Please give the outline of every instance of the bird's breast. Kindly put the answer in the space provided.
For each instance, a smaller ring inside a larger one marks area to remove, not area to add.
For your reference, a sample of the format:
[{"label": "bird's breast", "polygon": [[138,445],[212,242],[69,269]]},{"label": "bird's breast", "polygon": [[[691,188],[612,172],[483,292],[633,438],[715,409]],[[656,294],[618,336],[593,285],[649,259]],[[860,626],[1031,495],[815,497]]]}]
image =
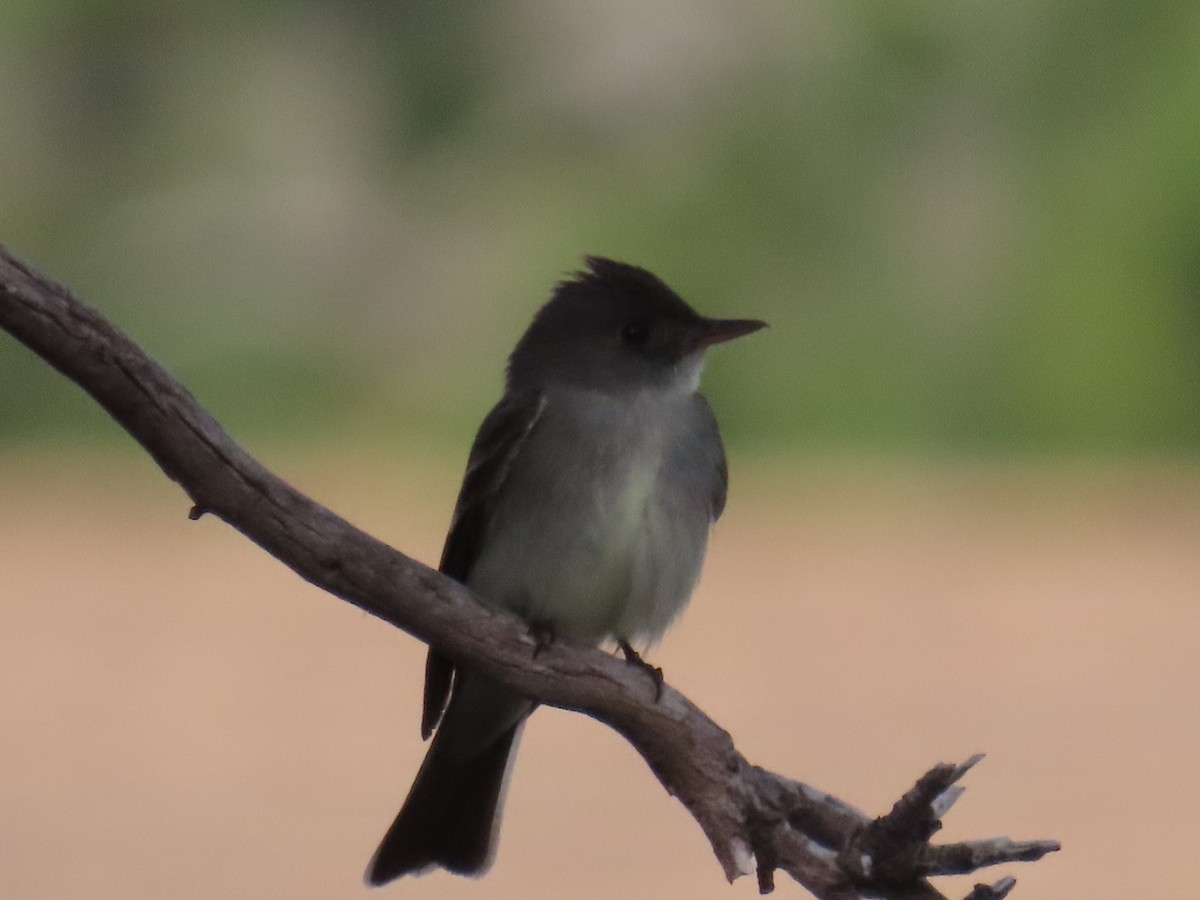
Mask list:
[{"label": "bird's breast", "polygon": [[647,398],[625,403],[606,397],[551,401],[522,451],[504,488],[469,582],[482,596],[533,621],[549,622],[562,634],[593,643],[612,636],[628,640],[657,638],[687,601],[700,571],[709,523],[709,504],[687,460],[687,408]]}]

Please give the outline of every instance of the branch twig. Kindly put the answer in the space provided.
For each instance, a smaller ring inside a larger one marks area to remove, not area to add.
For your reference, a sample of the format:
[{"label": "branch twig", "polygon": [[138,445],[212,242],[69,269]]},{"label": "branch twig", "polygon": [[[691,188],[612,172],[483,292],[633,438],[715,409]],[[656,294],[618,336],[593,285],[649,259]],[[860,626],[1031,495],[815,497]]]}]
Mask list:
[{"label": "branch twig", "polygon": [[[556,643],[534,656],[527,628],[513,617],[478,604],[466,588],[367,535],[274,476],[236,444],[179,383],[98,313],[0,248],[0,326],[89,393],[192,498],[191,518],[215,514],[310,582],[486,673],[513,689],[551,705],[581,711],[613,727],[635,747],[667,790],[679,799],[703,829],[728,880],[756,869],[761,892],[773,889],[775,871],[782,870],[823,899],[942,897],[926,880],[931,875],[968,873],[987,865],[1034,860],[1059,848],[1058,842],[994,839],[939,846],[928,844],[942,817],[963,790],[956,784],[979,759],[934,767],[884,816],[874,820],[826,793],[750,764],[735,748],[731,736],[679,693],[665,684],[658,702],[643,675],[602,651]],[[1009,878],[973,889],[970,900],[1005,897],[1015,882]]]}]

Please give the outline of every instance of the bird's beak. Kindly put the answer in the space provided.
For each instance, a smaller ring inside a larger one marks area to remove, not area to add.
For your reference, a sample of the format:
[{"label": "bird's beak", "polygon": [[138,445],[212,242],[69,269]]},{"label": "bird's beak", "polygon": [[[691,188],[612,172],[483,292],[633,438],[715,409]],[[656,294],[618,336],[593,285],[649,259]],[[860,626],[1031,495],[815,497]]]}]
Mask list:
[{"label": "bird's beak", "polygon": [[697,348],[705,348],[712,345],[725,342],[754,332],[766,327],[767,323],[759,320],[737,319],[723,319],[701,318],[695,327],[694,338]]}]

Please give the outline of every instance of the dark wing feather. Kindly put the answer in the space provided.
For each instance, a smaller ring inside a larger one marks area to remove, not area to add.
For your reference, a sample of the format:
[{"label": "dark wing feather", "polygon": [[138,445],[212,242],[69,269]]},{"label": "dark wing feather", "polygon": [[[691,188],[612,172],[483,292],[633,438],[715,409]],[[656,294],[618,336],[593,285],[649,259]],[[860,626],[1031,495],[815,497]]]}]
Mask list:
[{"label": "dark wing feather", "polygon": [[711,521],[716,522],[723,512],[726,502],[728,486],[728,465],[716,418],[708,401],[703,395],[697,394],[694,400],[700,413],[701,431],[697,445],[709,448],[712,456],[711,461],[714,467],[711,501]]},{"label": "dark wing feather", "polygon": [[524,393],[516,396],[503,398],[483,421],[473,444],[439,567],[440,571],[465,584],[476,559],[497,499],[523,444],[545,408],[545,396],[540,393]]},{"label": "dark wing feather", "polygon": [[[545,409],[546,397],[539,392],[528,392],[512,396],[505,396],[484,420],[474,441],[438,570],[463,583],[467,582],[472,567],[477,559],[499,496],[522,446]],[[421,734],[427,740],[437,726],[449,698],[454,668],[449,659],[431,646],[427,660]]]}]

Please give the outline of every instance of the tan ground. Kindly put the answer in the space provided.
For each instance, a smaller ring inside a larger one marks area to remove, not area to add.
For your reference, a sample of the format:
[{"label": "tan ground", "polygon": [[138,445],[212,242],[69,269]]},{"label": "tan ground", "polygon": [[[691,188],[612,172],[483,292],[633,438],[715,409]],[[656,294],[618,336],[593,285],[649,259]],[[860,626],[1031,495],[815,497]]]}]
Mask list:
[{"label": "tan ground", "polygon": [[[654,656],[671,680],[731,731],[750,759],[821,786],[871,811],[883,811],[930,763],[989,752],[948,821],[947,839],[1005,834],[1062,839],[1064,852],[1039,864],[994,870],[1018,876],[1017,898],[1195,897],[1194,857],[1200,838],[1200,471],[872,467],[751,464],[735,459],[734,492],[693,607]],[[0,898],[329,898],[366,896],[360,872],[401,800],[423,751],[416,731],[422,650],[413,640],[310,587],[216,520],[188,523],[182,494],[131,449],[123,462],[0,456]],[[698,829],[624,744],[596,723],[556,711],[540,711],[527,731],[512,783],[498,863],[481,883],[434,875],[373,894],[378,897],[756,897],[751,878],[726,887]],[[265,460],[356,523],[425,560],[435,560],[457,486],[460,458],[427,463],[346,452],[321,458]],[[807,896],[783,879],[776,896]],[[950,895],[964,895],[972,882],[960,878]]]}]

